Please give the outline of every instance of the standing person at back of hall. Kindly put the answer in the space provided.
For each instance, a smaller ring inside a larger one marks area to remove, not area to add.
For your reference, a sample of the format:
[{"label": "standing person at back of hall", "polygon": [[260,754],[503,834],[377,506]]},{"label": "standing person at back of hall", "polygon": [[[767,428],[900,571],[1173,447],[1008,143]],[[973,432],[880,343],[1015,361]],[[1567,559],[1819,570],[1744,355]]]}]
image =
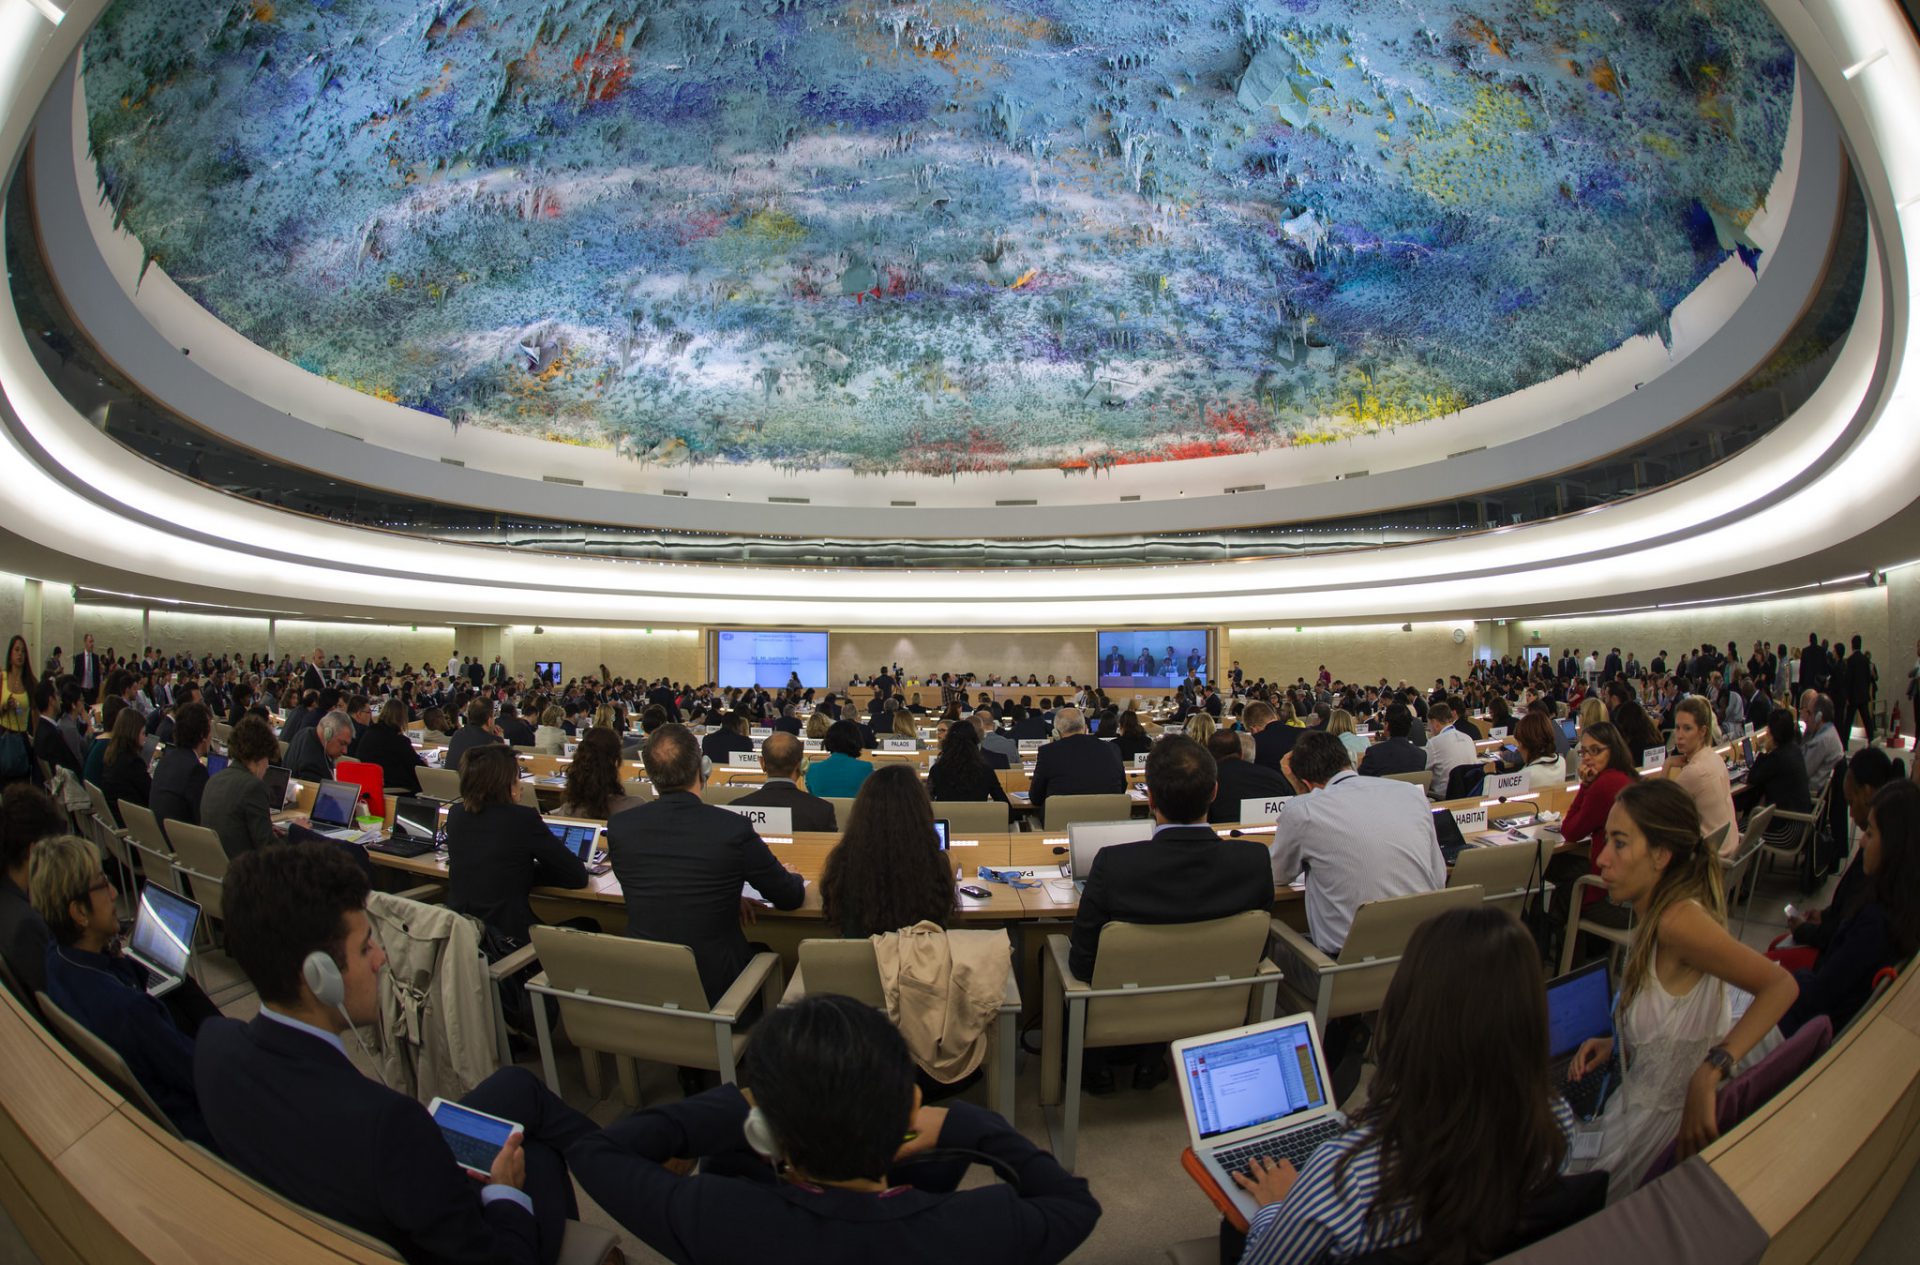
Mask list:
[{"label": "standing person at back of hall", "polygon": [[1054,728],[1058,738],[1040,748],[1037,754],[1029,794],[1030,801],[1036,809],[1042,808],[1047,796],[1057,794],[1119,794],[1126,790],[1125,763],[1113,747],[1088,733],[1083,712],[1074,708],[1063,708],[1056,713]]}]

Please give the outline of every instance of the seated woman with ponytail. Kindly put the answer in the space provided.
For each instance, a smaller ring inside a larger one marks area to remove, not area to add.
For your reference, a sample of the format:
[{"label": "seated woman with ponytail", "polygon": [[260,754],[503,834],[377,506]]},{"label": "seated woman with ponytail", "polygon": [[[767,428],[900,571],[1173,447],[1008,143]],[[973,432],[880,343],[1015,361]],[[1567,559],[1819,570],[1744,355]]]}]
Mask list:
[{"label": "seated woman with ponytail", "polygon": [[[1634,1191],[1654,1158],[1675,1140],[1683,1160],[1716,1138],[1716,1093],[1738,1063],[1770,1036],[1799,993],[1793,976],[1727,933],[1720,862],[1702,838],[1700,813],[1693,796],[1669,779],[1641,781],[1620,791],[1610,812],[1599,866],[1611,900],[1632,907],[1636,932],[1615,1000],[1615,1036],[1590,1039],[1576,1053],[1568,1074],[1576,1079],[1595,1070],[1618,1048],[1625,1073],[1600,1117],[1600,1154],[1590,1167],[1610,1173],[1609,1201]],[[1732,1021],[1728,985],[1753,993],[1753,1001],[1737,1024]]]}]

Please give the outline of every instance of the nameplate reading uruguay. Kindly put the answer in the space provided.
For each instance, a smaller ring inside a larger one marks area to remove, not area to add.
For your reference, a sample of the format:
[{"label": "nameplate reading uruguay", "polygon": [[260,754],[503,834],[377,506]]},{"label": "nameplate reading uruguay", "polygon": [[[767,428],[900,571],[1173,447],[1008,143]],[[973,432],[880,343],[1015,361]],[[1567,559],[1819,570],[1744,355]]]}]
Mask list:
[{"label": "nameplate reading uruguay", "polygon": [[1661,767],[1665,763],[1666,751],[1665,746],[1657,746],[1644,749],[1642,755],[1642,769],[1650,769]]},{"label": "nameplate reading uruguay", "polygon": [[1483,831],[1487,826],[1488,813],[1486,807],[1451,810],[1456,824],[1463,834]]},{"label": "nameplate reading uruguay", "polygon": [[1524,793],[1528,790],[1528,775],[1523,771],[1497,775],[1491,780],[1490,793],[1495,796],[1505,796]]},{"label": "nameplate reading uruguay", "polygon": [[1257,797],[1241,799],[1238,819],[1242,824],[1276,822],[1286,803],[1286,797]]},{"label": "nameplate reading uruguay", "polygon": [[737,751],[729,752],[729,766],[740,768],[757,768],[759,762],[756,753],[752,751]]},{"label": "nameplate reading uruguay", "polygon": [[749,819],[758,834],[789,835],[793,834],[791,809],[786,807],[729,804],[720,806]]}]

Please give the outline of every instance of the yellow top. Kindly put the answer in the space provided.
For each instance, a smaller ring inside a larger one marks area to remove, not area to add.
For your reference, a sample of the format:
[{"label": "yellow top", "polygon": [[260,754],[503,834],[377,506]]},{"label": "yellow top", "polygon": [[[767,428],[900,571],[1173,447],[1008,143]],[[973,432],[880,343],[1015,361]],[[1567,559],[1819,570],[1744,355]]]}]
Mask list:
[{"label": "yellow top", "polygon": [[32,718],[30,696],[24,691],[16,692],[0,677],[0,727],[24,734],[29,732],[29,724]]}]

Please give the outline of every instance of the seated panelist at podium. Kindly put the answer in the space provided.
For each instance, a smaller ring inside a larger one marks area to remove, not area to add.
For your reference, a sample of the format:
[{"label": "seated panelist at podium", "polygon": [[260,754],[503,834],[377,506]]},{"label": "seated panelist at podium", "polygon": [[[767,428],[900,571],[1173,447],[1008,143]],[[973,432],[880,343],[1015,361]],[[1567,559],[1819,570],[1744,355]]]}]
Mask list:
[{"label": "seated panelist at podium", "polygon": [[792,814],[792,829],[797,832],[831,832],[838,829],[835,806],[825,799],[801,789],[798,780],[807,761],[803,742],[791,732],[781,731],[770,736],[762,742],[759,761],[767,780],[761,788],[732,801],[735,806],[787,808]]},{"label": "seated panelist at podium", "polygon": [[559,1100],[525,1069],[509,1066],[489,1077],[463,1099],[464,1105],[522,1126],[494,1156],[485,1183],[468,1176],[424,1105],[363,1075],[348,1057],[342,1034],[378,1022],[378,974],[387,962],[365,911],[369,888],[361,869],[336,847],[324,844],[291,844],[246,853],[229,868],[223,894],[228,950],[260,994],[260,1014],[250,1022],[215,1017],[202,1025],[193,1061],[202,1112],[224,1155],[241,1170],[294,1202],[387,1243],[410,1262],[438,1265],[552,1265],[577,1206],[563,1157],[567,1147],[595,1131],[591,1122]]}]

